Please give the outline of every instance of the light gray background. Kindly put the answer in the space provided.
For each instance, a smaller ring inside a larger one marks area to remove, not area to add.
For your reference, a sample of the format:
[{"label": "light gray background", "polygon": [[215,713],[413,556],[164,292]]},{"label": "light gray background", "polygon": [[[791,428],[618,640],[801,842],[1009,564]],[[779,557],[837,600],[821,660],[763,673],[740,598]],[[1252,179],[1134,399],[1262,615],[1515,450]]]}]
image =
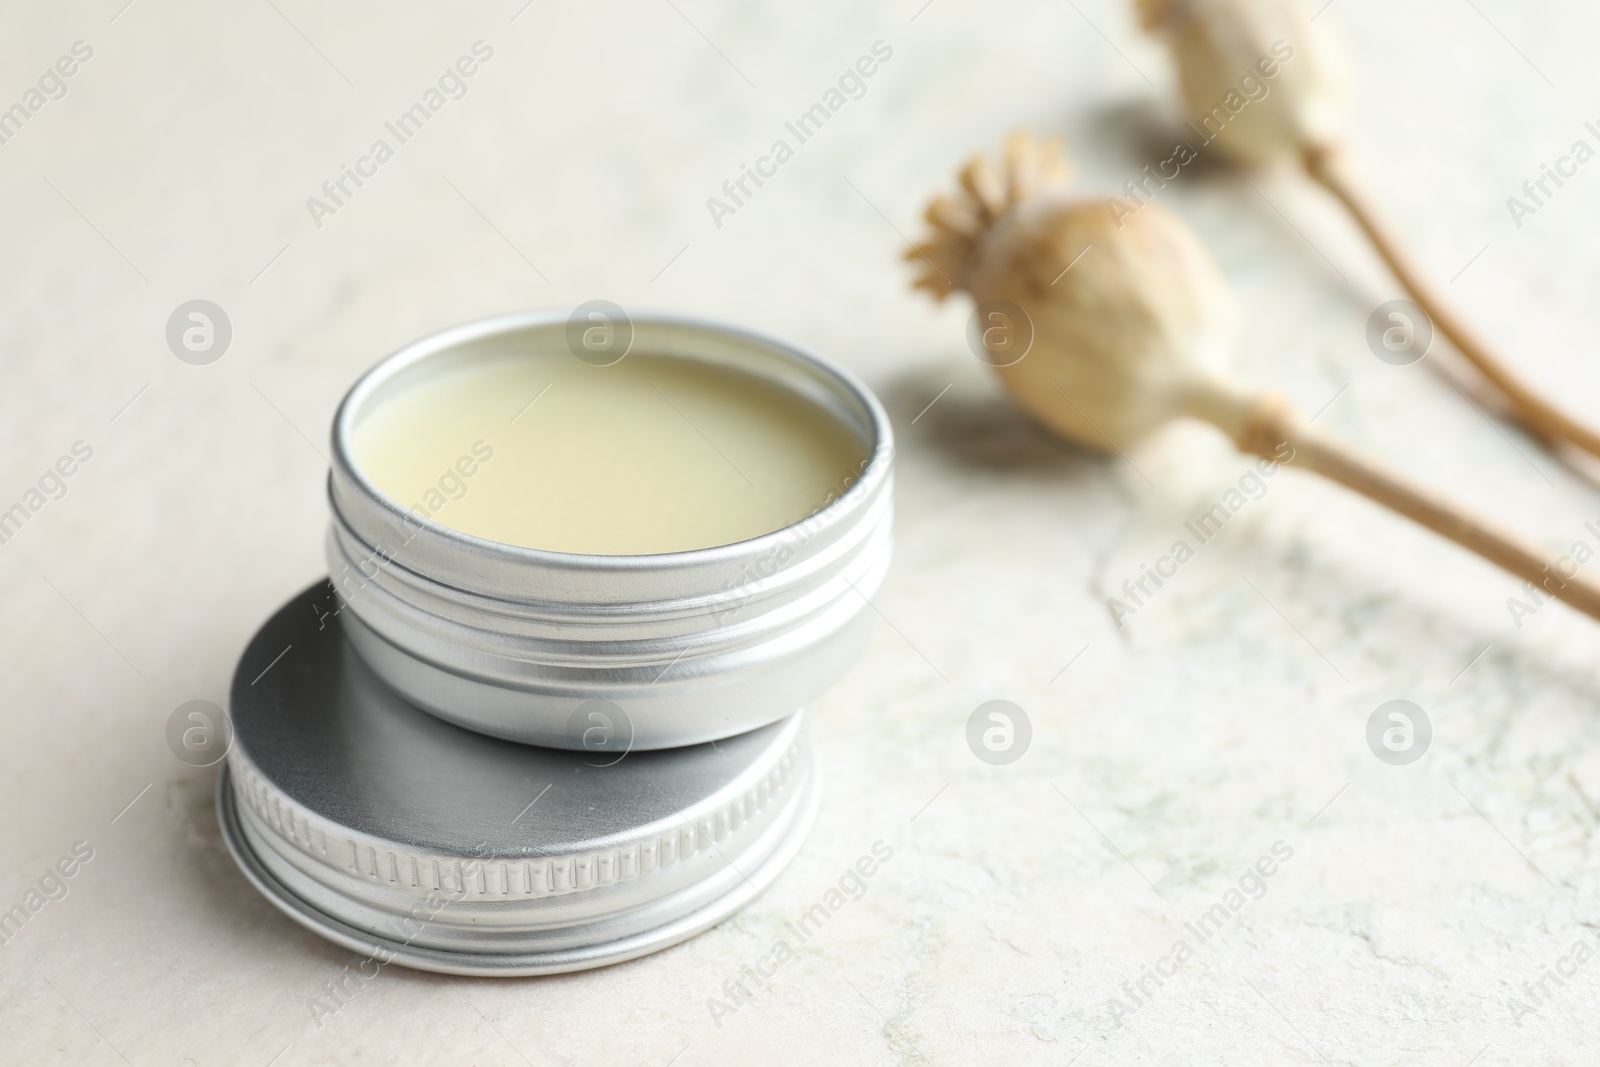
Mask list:
[{"label": "light gray background", "polygon": [[[1081,165],[1077,188],[1102,195],[1171,149],[1171,70],[1120,2],[728,4],[694,1],[319,5],[300,0],[100,0],[7,8],[0,49],[0,104],[8,105],[79,38],[96,54],[1,153],[0,508],[81,438],[95,457],[0,553],[3,610],[0,905],[7,907],[79,839],[96,857],[0,954],[0,1038],[7,1062],[174,1064],[720,1062],[1425,1064],[1591,1063],[1597,962],[1516,1026],[1507,1001],[1593,930],[1600,801],[1594,623],[1553,605],[1517,629],[1505,608],[1513,580],[1333,487],[1286,472],[1119,634],[1103,600],[1238,478],[1246,462],[1203,428],[1179,428],[1115,462],[1061,448],[1025,424],[964,346],[965,306],[936,310],[908,292],[901,240],[962,159],[1020,125],[1066,134]],[[390,968],[318,1028],[307,1001],[356,958],[299,930],[247,886],[217,838],[210,772],[179,764],[162,739],[171,709],[192,698],[223,701],[235,657],[263,617],[321,572],[325,432],[340,394],[363,368],[420,334],[493,312],[598,298],[725,319],[790,337],[835,357],[878,389],[899,430],[897,554],[870,654],[815,710],[827,782],[821,820],[800,858],[756,905],[702,937],[646,960],[554,980],[455,980]],[[1504,201],[1600,117],[1594,5],[1548,0],[1337,0],[1322,18],[1345,29],[1359,67],[1353,135],[1380,196],[1441,282],[1540,385],[1594,421],[1600,161],[1518,230]],[[1342,390],[1320,422],[1417,477],[1563,551],[1600,512],[1595,488],[1471,406],[1436,370],[1380,364],[1362,340],[1367,311],[1397,293],[1339,215],[1302,181],[1195,166],[1162,196],[1214,249],[1247,311],[1239,369],[1314,411]],[[315,229],[303,202],[480,38],[495,58],[347,207]],[[703,202],[880,38],[895,58],[747,207],[716,229]],[[716,1027],[705,1003],[880,838],[896,855],[757,1000]],[[1106,1006],[1278,839],[1295,850],[1267,891],[1120,1027]],[[1011,767],[985,766],[965,746],[966,718],[988,699],[1015,700],[1032,717],[1033,748]],[[1363,740],[1372,709],[1403,696],[1432,716],[1434,749],[1410,767],[1385,766]],[[233,348],[210,367],[181,364],[163,340],[169,312],[200,297],[231,315]]]}]

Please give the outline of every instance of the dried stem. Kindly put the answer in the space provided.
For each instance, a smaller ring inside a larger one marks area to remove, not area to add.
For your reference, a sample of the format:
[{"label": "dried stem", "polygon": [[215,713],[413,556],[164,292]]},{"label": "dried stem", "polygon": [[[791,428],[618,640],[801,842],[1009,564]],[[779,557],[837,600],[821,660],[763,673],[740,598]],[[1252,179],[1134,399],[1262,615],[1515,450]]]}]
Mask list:
[{"label": "dried stem", "polygon": [[1544,440],[1563,441],[1600,458],[1600,435],[1549,404],[1504,365],[1446,303],[1401,247],[1397,238],[1377,214],[1348,171],[1338,150],[1317,149],[1307,152],[1303,160],[1307,173],[1343,204],[1407,292],[1430,318],[1436,328],[1484,377],[1497,387],[1525,427]]},{"label": "dried stem", "polygon": [[1499,528],[1425,488],[1410,483],[1309,424],[1282,400],[1268,395],[1251,398],[1226,397],[1210,405],[1220,411],[1231,409],[1232,416],[1212,419],[1233,437],[1242,450],[1269,458],[1282,458],[1280,448],[1286,442],[1294,451],[1289,463],[1312,470],[1426,527],[1592,617],[1600,620],[1600,583],[1574,573],[1569,576],[1560,573],[1556,555]]}]

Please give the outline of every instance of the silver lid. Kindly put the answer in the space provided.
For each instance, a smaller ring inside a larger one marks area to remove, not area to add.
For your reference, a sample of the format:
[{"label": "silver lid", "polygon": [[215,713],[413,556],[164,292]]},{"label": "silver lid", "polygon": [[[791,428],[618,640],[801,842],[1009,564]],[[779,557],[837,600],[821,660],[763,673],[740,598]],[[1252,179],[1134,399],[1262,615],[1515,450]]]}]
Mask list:
[{"label": "silver lid", "polygon": [[847,372],[796,346],[739,329],[673,316],[633,316],[630,325],[632,353],[684,357],[739,369],[808,397],[854,431],[863,444],[864,464],[801,522],[758,538],[708,549],[652,555],[610,556],[543,551],[487,541],[415,515],[377,489],[353,459],[352,437],[365,412],[451,368],[512,353],[569,358],[566,312],[535,311],[465,324],[413,343],[379,363],[353,386],[334,418],[327,565],[347,612],[347,636],[375,671],[410,700],[439,716],[497,737],[560,748],[580,748],[583,730],[572,730],[571,710],[583,699],[603,699],[620,706],[636,750],[673,747],[726,737],[778,720],[816,697],[845,672],[867,639],[874,617],[867,603],[885,577],[891,552],[893,442],[887,415],[868,389]]},{"label": "silver lid", "polygon": [[230,849],[250,880],[287,915],[325,937],[384,962],[458,974],[523,975],[578,970],[634,958],[684,940],[726,918],[772,881],[801,844],[816,809],[815,759],[804,713],[717,743],[660,752],[576,752],[534,748],[466,731],[420,711],[377,678],[346,641],[339,616],[327,614],[328,584],[321,581],[295,597],[259,630],[237,665],[230,704],[235,740],[218,787],[219,814]]}]

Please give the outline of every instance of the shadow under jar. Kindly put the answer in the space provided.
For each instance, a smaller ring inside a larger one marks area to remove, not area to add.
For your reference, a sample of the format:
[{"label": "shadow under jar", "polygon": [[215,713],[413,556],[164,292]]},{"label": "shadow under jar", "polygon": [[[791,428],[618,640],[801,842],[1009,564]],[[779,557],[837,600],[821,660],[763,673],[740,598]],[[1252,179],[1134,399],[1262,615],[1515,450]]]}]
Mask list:
[{"label": "shadow under jar", "polygon": [[380,677],[420,707],[457,724],[505,739],[557,748],[619,751],[676,747],[740,734],[790,715],[835,682],[859,652],[873,621],[870,599],[884,577],[890,557],[892,431],[877,399],[850,374],[797,347],[742,330],[671,316],[570,318],[564,312],[530,312],[465,324],[414,343],[382,361],[355,384],[339,408],[333,427],[328,562],[349,642]]}]

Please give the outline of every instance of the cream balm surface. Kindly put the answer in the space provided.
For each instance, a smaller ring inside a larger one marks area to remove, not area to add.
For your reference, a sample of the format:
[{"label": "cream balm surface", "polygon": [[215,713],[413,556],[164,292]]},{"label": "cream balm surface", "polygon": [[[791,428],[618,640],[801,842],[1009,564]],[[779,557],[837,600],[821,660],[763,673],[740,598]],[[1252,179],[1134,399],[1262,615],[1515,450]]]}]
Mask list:
[{"label": "cream balm surface", "polygon": [[690,551],[747,540],[797,523],[840,496],[867,465],[867,448],[847,426],[817,403],[772,381],[719,365],[675,357],[632,355],[611,366],[596,367],[570,356],[497,357],[452,369],[389,398],[364,416],[353,432],[355,464],[382,492],[416,514],[467,534],[510,545],[569,553],[635,555]]}]

